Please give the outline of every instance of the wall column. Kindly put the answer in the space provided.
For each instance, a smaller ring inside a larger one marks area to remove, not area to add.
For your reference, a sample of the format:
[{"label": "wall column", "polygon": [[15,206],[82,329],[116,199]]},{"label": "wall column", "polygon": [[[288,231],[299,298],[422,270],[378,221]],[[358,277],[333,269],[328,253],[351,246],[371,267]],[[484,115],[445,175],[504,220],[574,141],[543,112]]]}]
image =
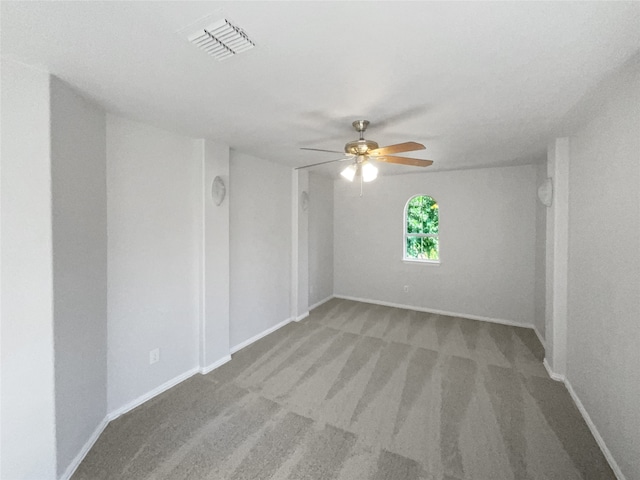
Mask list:
[{"label": "wall column", "polygon": [[308,236],[308,207],[309,175],[307,171],[293,170],[292,175],[292,299],[292,319],[299,321],[307,317],[309,313],[308,309],[309,293]]},{"label": "wall column", "polygon": [[[200,199],[202,216],[201,255],[200,319],[200,373],[207,373],[230,359],[229,314],[229,193],[229,146],[208,140],[199,140],[196,145],[196,154],[201,157],[201,170],[202,186]],[[214,180],[218,175],[224,183],[225,195],[221,205],[216,205],[213,197],[212,188]]]},{"label": "wall column", "polygon": [[554,379],[562,380],[566,374],[566,365],[568,302],[568,241],[569,175],[570,147],[569,138],[557,138],[548,148],[547,175],[552,178],[553,188],[553,202],[547,213],[546,266],[546,307],[545,311],[546,349],[545,364]]},{"label": "wall column", "polygon": [[2,115],[1,156],[2,162],[1,195],[2,213],[0,217],[2,233],[0,292],[1,301],[0,344],[0,381],[2,388],[0,446],[0,478],[13,479],[36,478],[46,480],[56,478],[56,445],[54,369],[53,267],[51,174],[50,77],[47,73],[2,59]]}]

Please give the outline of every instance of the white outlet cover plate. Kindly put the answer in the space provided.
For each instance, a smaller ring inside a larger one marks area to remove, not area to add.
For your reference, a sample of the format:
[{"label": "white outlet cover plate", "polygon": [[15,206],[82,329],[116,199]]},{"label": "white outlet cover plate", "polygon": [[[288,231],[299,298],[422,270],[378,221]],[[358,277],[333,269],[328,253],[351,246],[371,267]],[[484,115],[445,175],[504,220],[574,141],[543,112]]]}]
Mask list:
[{"label": "white outlet cover plate", "polygon": [[159,349],[154,349],[149,352],[149,363],[152,364],[157,363],[159,360],[160,356]]}]

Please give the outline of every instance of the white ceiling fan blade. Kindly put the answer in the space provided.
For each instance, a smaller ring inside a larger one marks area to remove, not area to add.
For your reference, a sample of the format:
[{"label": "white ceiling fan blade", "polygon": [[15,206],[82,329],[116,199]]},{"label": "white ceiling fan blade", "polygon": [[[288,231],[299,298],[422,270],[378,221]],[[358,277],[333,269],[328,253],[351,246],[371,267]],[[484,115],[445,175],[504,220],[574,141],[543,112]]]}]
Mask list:
[{"label": "white ceiling fan blade", "polygon": [[322,149],[312,148],[308,148],[302,147],[301,150],[314,151],[326,152],[333,153],[345,153],[342,151],[338,151]]},{"label": "white ceiling fan blade", "polygon": [[340,162],[348,160],[352,160],[355,156],[348,156],[343,158],[327,161],[317,163],[303,166],[299,167],[296,167],[295,170],[297,170],[309,168],[325,164],[337,162]]}]

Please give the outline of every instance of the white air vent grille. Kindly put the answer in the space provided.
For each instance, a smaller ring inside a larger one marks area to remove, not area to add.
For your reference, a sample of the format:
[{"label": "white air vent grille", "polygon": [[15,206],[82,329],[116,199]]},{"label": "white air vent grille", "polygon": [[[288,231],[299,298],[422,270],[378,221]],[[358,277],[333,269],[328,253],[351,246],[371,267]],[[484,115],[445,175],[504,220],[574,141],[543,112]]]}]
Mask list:
[{"label": "white air vent grille", "polygon": [[252,48],[256,45],[251,41],[243,30],[235,26],[225,19],[223,19],[205,28],[200,30],[189,37],[190,41],[220,61]]}]

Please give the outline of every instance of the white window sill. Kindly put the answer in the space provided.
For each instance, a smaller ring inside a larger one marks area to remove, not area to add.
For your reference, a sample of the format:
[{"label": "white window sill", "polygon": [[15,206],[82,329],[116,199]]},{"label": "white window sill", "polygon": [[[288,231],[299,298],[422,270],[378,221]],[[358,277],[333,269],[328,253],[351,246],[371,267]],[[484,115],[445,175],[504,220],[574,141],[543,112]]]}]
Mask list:
[{"label": "white window sill", "polygon": [[440,266],[441,263],[440,260],[435,261],[433,260],[427,260],[407,259],[406,258],[401,261],[406,264],[414,264],[430,266]]}]

